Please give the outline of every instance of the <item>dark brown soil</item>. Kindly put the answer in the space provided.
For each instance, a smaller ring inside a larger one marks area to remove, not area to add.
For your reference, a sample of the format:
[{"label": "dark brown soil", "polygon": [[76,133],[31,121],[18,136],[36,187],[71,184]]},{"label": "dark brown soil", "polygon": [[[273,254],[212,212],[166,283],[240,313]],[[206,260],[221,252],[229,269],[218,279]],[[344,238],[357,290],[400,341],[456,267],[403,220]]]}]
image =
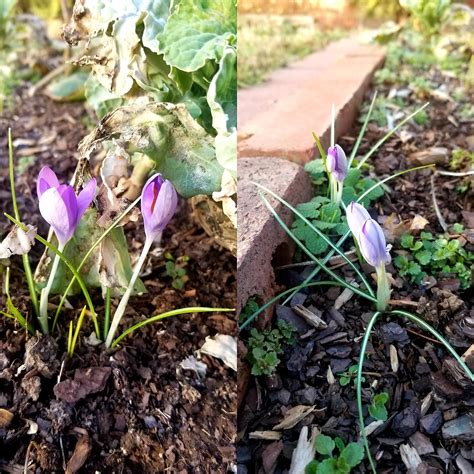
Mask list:
[{"label": "dark brown soil", "polygon": [[[80,341],[73,359],[64,363],[66,325],[62,325],[54,339],[42,337],[30,339],[9,320],[0,319],[0,414],[13,418],[10,423],[0,424],[0,472],[15,472],[28,465],[29,472],[62,472],[66,465],[70,472],[154,472],[204,473],[227,472],[235,462],[236,412],[236,374],[218,360],[202,355],[202,361],[207,365],[207,374],[201,377],[180,367],[180,363],[201,347],[207,337],[218,333],[235,334],[236,326],[232,314],[205,315],[183,316],[145,327],[126,340],[120,349],[108,352]],[[146,316],[185,306],[235,307],[236,289],[235,260],[230,253],[222,249],[196,225],[187,202],[181,202],[178,213],[164,233],[163,247],[177,257],[190,256],[187,272],[189,278],[183,291],[173,290],[170,278],[164,275],[165,262],[163,256],[150,256],[143,281],[149,293],[131,299],[124,323],[127,327]],[[35,186],[37,174],[41,166],[50,165],[64,181],[71,177],[76,165],[78,143],[87,132],[85,125],[88,115],[82,104],[58,104],[41,95],[29,98],[21,91],[13,109],[0,117],[0,129],[13,128],[16,162],[23,156],[35,156],[35,160],[25,173],[17,176],[17,190],[20,213],[24,222],[38,226],[40,234],[45,235],[47,228],[37,210]],[[13,258],[11,290],[15,303],[29,318],[31,314],[20,260]],[[11,212],[8,173],[6,139],[3,135],[0,139],[0,209]],[[139,254],[143,238],[142,223],[128,223],[126,233],[131,252]],[[58,377],[69,384],[70,403],[56,385]],[[38,243],[31,253],[36,262],[42,251]],[[82,307],[83,301],[78,297],[70,299],[75,307]],[[0,233],[5,234],[10,227],[3,218]],[[94,300],[100,302],[99,292],[92,292]],[[65,313],[65,319],[78,313],[70,311]],[[77,402],[78,393],[85,396]],[[99,315],[103,310],[97,302]],[[88,326],[84,334],[91,334]],[[2,294],[2,310],[5,302]]]},{"label": "dark brown soil", "polygon": [[[274,319],[288,321],[297,329],[295,345],[285,346],[277,373],[270,377],[251,377],[247,392],[239,409],[239,444],[237,453],[239,473],[287,473],[302,426],[316,426],[322,433],[334,437],[339,436],[346,442],[358,440],[358,419],[354,383],[342,387],[337,376],[358,362],[361,340],[373,311],[369,304],[354,296],[337,311],[333,305],[342,289],[316,290],[312,287],[296,295],[288,307],[276,306]],[[424,461],[418,472],[470,472],[474,465],[474,433],[473,428],[474,386],[439,342],[414,325],[393,316],[383,316],[377,323],[369,345],[364,370],[363,397],[366,425],[373,421],[366,410],[372,395],[384,391],[389,394],[388,419],[370,435],[371,450],[377,461],[377,473],[407,473],[400,454],[401,445],[413,445]],[[469,149],[467,137],[473,135],[472,121],[460,119],[460,108],[471,99],[467,95],[464,103],[430,99],[428,123],[422,127],[412,122],[403,129],[413,136],[404,142],[398,134],[387,141],[371,161],[375,165],[372,171],[379,179],[414,165],[408,157],[413,153],[432,147],[447,147],[449,156],[454,148]],[[397,308],[417,313],[442,333],[461,355],[474,343],[473,294],[460,291],[456,281],[439,279],[430,289],[416,286],[398,277],[391,298],[402,301]],[[390,181],[390,190],[371,210],[379,216],[394,216],[398,222],[410,222],[417,213],[430,221],[425,230],[435,233],[443,233],[434,209],[430,189],[431,170],[424,170]],[[465,227],[466,249],[472,252],[473,190],[460,195],[454,189],[468,178],[439,176],[435,179],[437,200],[442,216],[449,225],[460,221]],[[269,431],[282,420],[289,409],[298,405],[314,406],[314,411],[293,427],[282,431],[281,440],[252,439],[249,433]],[[309,273],[308,268],[297,267],[278,271],[282,290],[300,284]],[[290,308],[297,302],[314,311],[329,325],[323,330],[312,328]],[[360,150],[362,156],[387,131],[370,125]],[[434,70],[430,79],[446,85],[449,92],[460,85],[460,81]],[[355,126],[353,131],[338,142],[350,151],[361,126]],[[418,106],[425,101],[411,94],[409,104]],[[369,464],[365,461],[354,471],[369,472]],[[346,279],[354,279],[354,274],[342,267],[341,272]],[[390,350],[397,353],[398,365],[391,365]],[[379,94],[387,94],[390,88],[378,87]],[[239,371],[248,376],[249,368],[241,365]],[[369,278],[373,269],[367,266],[364,270]],[[366,99],[370,101],[373,89],[367,92]],[[438,168],[449,170],[448,162]],[[247,332],[242,335],[244,342],[250,336]],[[474,370],[474,359],[467,362]],[[394,250],[401,247],[395,240]]]}]

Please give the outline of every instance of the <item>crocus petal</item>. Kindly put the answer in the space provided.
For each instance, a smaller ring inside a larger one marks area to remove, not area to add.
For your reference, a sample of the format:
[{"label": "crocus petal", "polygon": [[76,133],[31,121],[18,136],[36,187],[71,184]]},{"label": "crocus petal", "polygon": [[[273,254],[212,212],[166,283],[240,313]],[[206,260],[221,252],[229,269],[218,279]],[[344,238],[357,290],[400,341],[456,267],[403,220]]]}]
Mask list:
[{"label": "crocus petal", "polygon": [[349,227],[354,237],[358,238],[360,232],[362,227],[366,220],[371,218],[367,210],[361,205],[355,202],[351,202],[346,210],[346,216]]},{"label": "crocus petal", "polygon": [[329,172],[333,174],[340,183],[345,179],[348,169],[348,163],[346,155],[344,151],[340,145],[336,144],[335,146],[329,147],[327,154],[327,164]]},{"label": "crocus petal", "polygon": [[85,212],[92,202],[95,196],[96,192],[96,178],[92,178],[86,185],[78,195],[77,198],[77,221],[76,225],[78,224],[82,216]]},{"label": "crocus petal", "polygon": [[385,237],[379,224],[374,219],[367,219],[361,229],[358,239],[360,250],[365,260],[372,266],[376,267],[390,262],[390,256],[388,252]]},{"label": "crocus petal", "polygon": [[43,217],[52,227],[60,244],[65,245],[70,239],[74,233],[76,225],[77,215],[77,206],[76,197],[73,188],[67,185],[62,185],[57,188],[51,187],[42,194],[39,200],[39,209]]},{"label": "crocus petal", "polygon": [[49,167],[45,166],[41,170],[38,176],[37,185],[37,192],[38,198],[41,198],[42,194],[49,189],[58,187],[60,185],[57,177],[55,173]]},{"label": "crocus petal", "polygon": [[175,189],[171,182],[162,178],[161,174],[156,174],[147,181],[142,192],[141,206],[144,222],[145,232],[148,238],[155,239],[160,232],[162,232],[173,216],[176,210],[177,204],[177,194]]}]

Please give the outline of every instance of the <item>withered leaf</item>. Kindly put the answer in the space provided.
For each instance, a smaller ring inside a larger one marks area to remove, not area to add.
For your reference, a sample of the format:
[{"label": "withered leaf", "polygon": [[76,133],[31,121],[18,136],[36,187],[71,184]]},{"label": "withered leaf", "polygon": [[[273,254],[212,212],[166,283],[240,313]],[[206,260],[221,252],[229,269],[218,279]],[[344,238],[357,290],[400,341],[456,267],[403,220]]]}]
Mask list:
[{"label": "withered leaf", "polygon": [[55,385],[54,392],[57,398],[63,401],[73,404],[91,394],[99,392],[103,390],[111,373],[111,367],[93,367],[95,368],[79,369],[75,370],[73,379],[69,378]]}]

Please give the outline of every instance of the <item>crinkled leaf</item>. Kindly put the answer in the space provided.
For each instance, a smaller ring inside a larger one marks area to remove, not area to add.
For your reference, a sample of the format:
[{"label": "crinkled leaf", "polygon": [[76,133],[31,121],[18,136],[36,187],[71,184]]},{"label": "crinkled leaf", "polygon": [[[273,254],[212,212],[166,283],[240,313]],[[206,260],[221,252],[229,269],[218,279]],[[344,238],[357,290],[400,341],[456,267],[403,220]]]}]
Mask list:
[{"label": "crinkled leaf", "polygon": [[106,89],[119,95],[123,95],[129,92],[133,85],[135,73],[145,69],[146,61],[145,52],[137,32],[141,27],[143,31],[142,41],[145,46],[155,52],[159,49],[158,35],[165,26],[169,11],[169,0],[145,0],[138,2],[119,2],[86,0],[76,2],[71,20],[65,29],[65,38],[71,44],[75,44],[81,40],[88,40],[88,49],[85,56],[79,60],[77,64],[90,65],[93,73],[97,79]]},{"label": "crinkled leaf", "polygon": [[207,95],[207,100],[209,104],[212,116],[212,124],[217,133],[215,141],[216,155],[217,159],[221,166],[235,174],[237,170],[237,163],[235,158],[237,153],[237,132],[236,128],[237,122],[237,70],[236,53],[235,49],[231,47],[227,47],[219,64],[219,70],[214,76],[210,84]]},{"label": "crinkled leaf", "polygon": [[173,12],[170,16],[162,33],[157,36],[160,42],[160,50],[164,55],[167,63],[184,71],[192,72],[202,68],[208,60],[219,61],[226,46],[235,40],[236,24],[236,9],[234,0],[180,0],[176,4]]},{"label": "crinkled leaf", "polygon": [[104,118],[99,126],[81,143],[80,150],[82,155],[88,157],[98,144],[106,140],[119,139],[129,153],[143,153],[155,161],[157,171],[161,172],[167,179],[171,180],[179,193],[185,198],[200,194],[208,195],[220,190],[223,167],[217,162],[212,138],[206,132],[191,116],[183,104],[152,103],[143,105],[137,104],[119,108]]}]

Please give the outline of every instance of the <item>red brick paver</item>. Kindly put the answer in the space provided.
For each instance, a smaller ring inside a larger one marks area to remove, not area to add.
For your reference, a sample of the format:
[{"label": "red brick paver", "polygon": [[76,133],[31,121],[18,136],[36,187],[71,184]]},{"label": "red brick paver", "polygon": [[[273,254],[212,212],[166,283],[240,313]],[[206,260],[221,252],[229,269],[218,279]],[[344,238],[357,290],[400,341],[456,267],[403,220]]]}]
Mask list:
[{"label": "red brick paver", "polygon": [[350,37],[331,44],[326,49],[308,56],[286,68],[275,72],[265,84],[248,89],[238,90],[238,145],[239,157],[276,156],[300,163],[305,163],[313,158],[316,150],[311,132],[317,133],[326,148],[329,144],[331,109],[334,103],[336,110],[336,137],[348,131],[352,124],[364,94],[376,69],[382,64],[384,57],[384,49],[378,46],[361,43],[356,37]]},{"label": "red brick paver", "polygon": [[[278,158],[263,157],[258,159],[249,159],[243,158],[239,160],[238,179],[238,248],[237,252],[238,304],[238,314],[249,298],[256,296],[261,304],[274,296],[275,280],[272,266],[276,259],[280,259],[290,261],[292,250],[286,234],[260,200],[255,182],[264,185],[293,205],[310,200],[312,193],[310,178],[300,165]],[[293,220],[292,213],[275,200],[270,198],[272,204],[284,221],[288,224]]]}]

